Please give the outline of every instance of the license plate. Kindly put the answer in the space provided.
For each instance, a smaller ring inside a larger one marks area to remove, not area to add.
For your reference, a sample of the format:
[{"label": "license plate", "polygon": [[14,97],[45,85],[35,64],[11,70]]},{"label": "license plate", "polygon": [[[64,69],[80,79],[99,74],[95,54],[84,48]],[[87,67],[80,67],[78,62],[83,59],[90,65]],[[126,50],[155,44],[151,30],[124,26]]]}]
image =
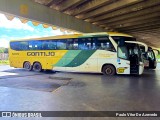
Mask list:
[{"label": "license plate", "polygon": [[118,68],[118,73],[124,73],[124,70],[126,69],[122,68]]}]

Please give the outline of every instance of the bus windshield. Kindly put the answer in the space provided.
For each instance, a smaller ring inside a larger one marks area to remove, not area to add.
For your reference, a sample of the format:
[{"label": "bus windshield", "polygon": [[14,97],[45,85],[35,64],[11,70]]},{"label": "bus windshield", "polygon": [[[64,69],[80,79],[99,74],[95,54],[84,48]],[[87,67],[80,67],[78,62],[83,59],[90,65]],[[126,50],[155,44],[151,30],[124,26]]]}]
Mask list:
[{"label": "bus windshield", "polygon": [[120,46],[118,48],[118,57],[124,59],[129,60],[130,58],[130,56],[135,55],[137,55],[140,59],[140,61],[142,61],[141,57],[141,53],[140,50],[139,45],[132,43],[133,44],[129,43],[124,44],[126,45]]},{"label": "bus windshield", "polygon": [[145,52],[144,48],[145,50],[144,46],[140,46],[140,49],[143,55],[144,59],[148,60],[147,59],[155,60],[156,58],[155,59],[155,54],[151,47],[150,46],[147,52]]},{"label": "bus windshield", "polygon": [[112,38],[117,44],[121,41],[136,41],[136,38],[132,37],[119,36],[111,36]]},{"label": "bus windshield", "polygon": [[153,50],[151,50],[147,52],[148,59],[149,57],[151,60],[155,60],[155,56]]}]

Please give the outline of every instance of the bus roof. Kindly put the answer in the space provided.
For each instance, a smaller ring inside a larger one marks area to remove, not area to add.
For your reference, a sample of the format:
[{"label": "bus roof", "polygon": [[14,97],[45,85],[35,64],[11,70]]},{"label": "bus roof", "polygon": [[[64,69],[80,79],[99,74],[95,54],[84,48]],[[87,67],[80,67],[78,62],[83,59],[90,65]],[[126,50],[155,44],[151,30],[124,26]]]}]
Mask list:
[{"label": "bus roof", "polygon": [[120,36],[133,37],[127,34],[115,32],[97,32],[95,33],[90,33],[76,34],[61,35],[53,36],[46,37],[34,38],[24,39],[10,40],[13,41],[20,41],[25,40],[23,41],[28,40],[34,40],[32,39],[37,40],[44,40],[49,39],[47,40],[52,39],[61,39],[65,38],[63,39],[70,38],[80,38],[87,37],[102,36],[109,36],[107,35],[112,36]]},{"label": "bus roof", "polygon": [[34,38],[24,39],[10,40],[13,41],[20,41],[25,40],[23,41],[28,40],[44,40],[57,39],[61,39],[65,38],[63,39],[68,38],[77,38],[83,34],[70,34],[68,35],[59,35],[46,37]]},{"label": "bus roof", "polygon": [[134,37],[132,36],[124,33],[114,32],[107,32],[109,36],[121,36],[130,37]]}]

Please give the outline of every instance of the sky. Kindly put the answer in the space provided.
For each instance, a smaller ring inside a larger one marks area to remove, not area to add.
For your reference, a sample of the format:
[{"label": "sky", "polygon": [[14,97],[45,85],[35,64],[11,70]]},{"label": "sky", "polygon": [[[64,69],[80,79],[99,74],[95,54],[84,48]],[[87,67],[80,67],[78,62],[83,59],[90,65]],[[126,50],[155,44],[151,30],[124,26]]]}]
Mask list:
[{"label": "sky", "polygon": [[62,32],[58,29],[53,31],[51,27],[47,28],[43,28],[42,24],[38,25],[39,26],[34,26],[31,21],[30,21],[26,23],[25,24],[20,21],[19,18],[15,18],[11,21],[6,18],[5,15],[0,13],[0,47],[4,47],[7,48],[9,44],[10,39],[11,40],[27,38],[34,38],[41,37],[52,36],[57,35],[66,34],[66,32]]}]

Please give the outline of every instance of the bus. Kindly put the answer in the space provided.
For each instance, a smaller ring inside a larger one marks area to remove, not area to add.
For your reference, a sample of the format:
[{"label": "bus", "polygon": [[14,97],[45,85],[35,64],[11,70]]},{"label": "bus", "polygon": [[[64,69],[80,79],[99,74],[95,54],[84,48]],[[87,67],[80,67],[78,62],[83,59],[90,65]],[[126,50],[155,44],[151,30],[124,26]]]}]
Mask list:
[{"label": "bus", "polygon": [[[156,50],[148,46],[148,50],[149,51],[145,52],[145,47],[148,45],[144,44],[141,44],[140,47],[142,54],[144,65],[145,68],[154,69],[156,68],[157,64],[157,63],[154,51],[152,50]],[[127,34],[114,32],[109,32],[108,34],[110,35],[113,40],[114,38],[114,40],[118,45],[118,42],[123,41],[137,41],[135,40],[137,39],[132,36]],[[156,52],[157,50],[159,54],[159,52],[157,49]]]},{"label": "bus", "polygon": [[[144,46],[140,46],[141,52],[142,50],[143,57],[145,62],[143,63],[145,63],[144,66],[146,68],[152,69],[156,69],[157,63],[155,54],[153,50],[154,50],[156,49],[152,49],[152,47],[148,47],[148,51],[146,52],[145,53]],[[158,51],[159,54],[159,51],[157,50],[155,51]]]},{"label": "bus", "polygon": [[83,34],[63,35],[48,37],[38,38],[32,39],[14,40],[10,41],[9,56],[10,66],[17,68],[24,68],[29,71],[33,70],[39,72],[43,70],[68,71],[71,72],[85,72],[102,73],[106,75],[123,74],[135,74],[139,75],[143,73],[144,65],[141,56],[140,48],[139,47],[139,43],[125,42],[121,41],[119,45],[111,38],[107,32],[102,33],[89,33]]}]

